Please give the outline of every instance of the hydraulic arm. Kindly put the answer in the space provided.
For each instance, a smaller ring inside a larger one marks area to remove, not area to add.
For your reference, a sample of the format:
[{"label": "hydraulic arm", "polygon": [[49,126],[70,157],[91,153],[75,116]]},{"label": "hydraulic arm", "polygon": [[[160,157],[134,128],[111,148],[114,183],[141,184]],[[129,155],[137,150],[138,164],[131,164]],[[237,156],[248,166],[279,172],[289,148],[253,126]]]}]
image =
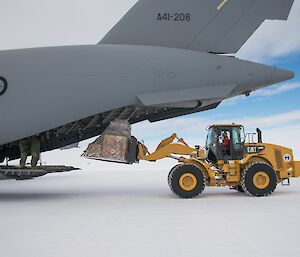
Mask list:
[{"label": "hydraulic arm", "polygon": [[[156,150],[152,153],[150,153],[147,147],[141,143],[138,144],[138,159],[140,160],[151,161],[155,161],[169,157],[175,157],[172,155],[190,155],[197,154],[197,150],[195,148],[191,148],[182,138],[178,138],[178,137],[174,132],[174,134],[160,142]],[[177,139],[177,142],[174,142],[175,139]]]}]

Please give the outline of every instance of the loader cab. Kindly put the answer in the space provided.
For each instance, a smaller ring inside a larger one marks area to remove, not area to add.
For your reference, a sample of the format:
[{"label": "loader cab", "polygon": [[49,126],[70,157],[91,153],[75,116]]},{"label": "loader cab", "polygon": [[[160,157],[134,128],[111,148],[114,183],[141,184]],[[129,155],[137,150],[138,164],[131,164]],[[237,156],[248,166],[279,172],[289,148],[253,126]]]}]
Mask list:
[{"label": "loader cab", "polygon": [[230,160],[240,160],[244,158],[244,153],[245,135],[244,128],[242,125],[233,124],[229,125],[213,125],[208,128],[208,133],[206,143],[206,158],[213,163],[217,163],[217,161],[222,160],[226,162]]}]

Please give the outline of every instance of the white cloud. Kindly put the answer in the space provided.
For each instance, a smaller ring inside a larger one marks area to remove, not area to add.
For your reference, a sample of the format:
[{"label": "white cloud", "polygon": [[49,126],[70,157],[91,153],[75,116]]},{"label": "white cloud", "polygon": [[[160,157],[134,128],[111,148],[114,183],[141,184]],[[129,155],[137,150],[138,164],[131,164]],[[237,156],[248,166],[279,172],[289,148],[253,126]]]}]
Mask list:
[{"label": "white cloud", "polygon": [[253,92],[252,96],[261,96],[259,97],[266,96],[272,96],[276,95],[290,91],[300,88],[300,82],[293,82],[295,83],[291,83],[280,85],[276,87],[270,88],[266,88]]},{"label": "white cloud", "polygon": [[[88,0],[84,1],[74,0],[45,0],[41,1],[33,0],[11,0],[1,3],[0,29],[1,33],[0,49],[6,49],[47,46],[64,45],[93,44],[97,43],[121,18],[138,0]],[[288,21],[266,21],[248,41],[237,55],[246,59],[259,60],[267,58],[274,58],[292,53],[300,50],[300,33],[298,33],[300,21],[300,0],[295,0],[295,2]]]},{"label": "white cloud", "polygon": [[266,21],[254,34],[247,42],[239,52],[238,56],[245,59],[250,59],[258,61],[258,60],[271,59],[291,54],[300,51],[300,35],[299,31],[300,19],[299,13],[300,13],[300,0],[295,0],[295,1],[288,20],[286,21]]},{"label": "white cloud", "polygon": [[41,1],[37,0],[5,0],[1,2],[0,29],[1,33],[0,48],[2,50],[6,49],[25,48],[50,46],[95,44],[99,42],[101,39],[138,0],[111,0],[107,1],[103,0],[45,0]]},{"label": "white cloud", "polygon": [[204,145],[206,134],[206,129],[209,125],[217,123],[224,124],[230,124],[233,122],[244,125],[247,132],[254,132],[257,127],[261,128],[264,133],[266,141],[288,147],[292,148],[295,152],[298,159],[300,159],[300,149],[298,149],[300,144],[300,136],[298,136],[300,129],[300,109],[293,111],[274,115],[255,117],[247,117],[233,120],[231,119],[211,116],[210,118],[194,117],[183,117],[154,123],[144,122],[133,126],[133,134],[140,140],[144,139],[147,146],[149,146],[153,150],[160,140],[170,135],[175,132],[181,137],[182,137],[192,146],[197,144]]},{"label": "white cloud", "polygon": [[[281,84],[281,85],[265,88],[252,92],[250,96],[248,97],[269,97],[277,95],[291,91],[295,90],[300,88],[300,82],[293,82],[291,83]],[[222,105],[227,106],[232,106],[237,104],[242,101],[246,99],[246,97],[244,96],[239,96],[229,99],[226,100],[222,102]]]},{"label": "white cloud", "polygon": [[300,161],[300,151],[299,147],[300,143],[300,138],[299,134],[300,128],[300,122],[288,125],[281,125],[281,123],[279,123],[277,127],[274,127],[269,129],[265,129],[263,132],[263,140],[266,142],[274,143],[275,144],[285,146],[290,148],[293,150],[295,158]]},{"label": "white cloud", "polygon": [[209,119],[207,118],[188,116],[162,121],[155,123],[151,123],[147,121],[138,124],[133,126],[133,132],[139,136],[144,136],[150,138],[158,137],[162,135],[170,135],[174,132],[185,134],[196,134],[200,132],[210,125],[216,123],[224,124],[239,123],[245,125],[248,129],[252,129],[258,127],[265,128],[269,128],[276,127],[279,125],[289,125],[292,123],[300,124],[300,109],[294,111],[278,114],[266,116],[254,117],[246,117],[233,120],[228,118],[218,118],[211,115]]},{"label": "white cloud", "polygon": [[278,114],[267,116],[248,118],[239,119],[237,122],[244,124],[246,127],[253,128],[258,127],[256,126],[263,128],[274,128],[284,126],[289,126],[292,124],[298,125],[296,124],[300,123],[300,110],[295,110],[297,111],[293,111],[285,113]]}]

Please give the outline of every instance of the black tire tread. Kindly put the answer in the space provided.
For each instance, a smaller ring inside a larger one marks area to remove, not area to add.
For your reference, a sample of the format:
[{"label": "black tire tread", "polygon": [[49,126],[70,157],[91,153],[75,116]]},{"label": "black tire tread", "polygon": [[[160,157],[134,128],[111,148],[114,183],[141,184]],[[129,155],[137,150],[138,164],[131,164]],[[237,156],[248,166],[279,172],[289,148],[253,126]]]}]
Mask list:
[{"label": "black tire tread", "polygon": [[[260,195],[258,194],[254,194],[250,192],[249,191],[246,186],[246,175],[247,173],[250,169],[251,168],[256,165],[261,165],[259,164],[267,165],[271,168],[273,169],[272,167],[264,162],[255,162],[248,164],[245,168],[241,173],[241,180],[240,182],[241,186],[245,193],[251,196],[256,197],[265,197],[270,195],[275,191],[277,183],[272,189],[265,193]],[[275,176],[276,174],[274,170]]]},{"label": "black tire tread", "polygon": [[237,192],[242,193],[244,193],[245,192],[241,185],[239,185],[234,188]]},{"label": "black tire tread", "polygon": [[[204,171],[195,165],[191,164],[179,164],[175,166],[170,170],[168,177],[168,183],[171,190],[174,194],[180,198],[187,199],[189,199],[194,198],[198,196],[204,191],[206,183],[206,180]],[[202,183],[200,184],[198,181],[198,185],[203,185],[202,186],[198,193],[191,196],[183,196],[177,193],[174,189],[172,185],[173,179],[174,181],[174,176],[179,170],[180,169],[185,166],[193,166],[197,168],[198,170],[202,172],[203,178]]]}]

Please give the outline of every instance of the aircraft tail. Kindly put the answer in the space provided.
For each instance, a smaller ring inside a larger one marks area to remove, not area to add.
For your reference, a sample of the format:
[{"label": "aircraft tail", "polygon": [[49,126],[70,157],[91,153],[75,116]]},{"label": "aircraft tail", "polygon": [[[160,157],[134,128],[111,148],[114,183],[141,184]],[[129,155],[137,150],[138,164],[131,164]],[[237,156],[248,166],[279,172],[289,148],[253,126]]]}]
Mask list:
[{"label": "aircraft tail", "polygon": [[266,19],[277,19],[282,20],[287,19],[293,4],[294,0],[189,0],[139,0],[137,3],[116,25],[101,41],[100,44],[124,44],[141,45],[162,46],[195,50],[206,52],[219,53],[236,53],[257,29]]}]

